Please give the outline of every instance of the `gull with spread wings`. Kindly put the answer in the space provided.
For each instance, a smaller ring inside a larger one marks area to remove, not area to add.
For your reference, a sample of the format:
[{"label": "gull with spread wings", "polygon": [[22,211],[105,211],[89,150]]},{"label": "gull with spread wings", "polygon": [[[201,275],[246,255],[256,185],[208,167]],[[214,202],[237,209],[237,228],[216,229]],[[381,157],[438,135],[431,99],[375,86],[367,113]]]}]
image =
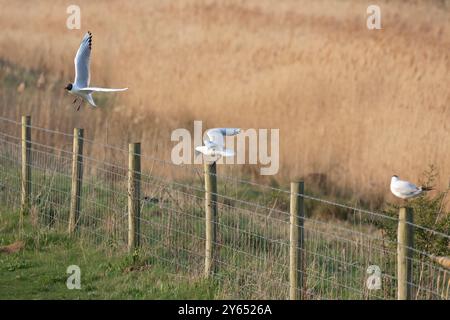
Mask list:
[{"label": "gull with spread wings", "polygon": [[204,146],[198,146],[195,148],[196,154],[201,153],[213,159],[214,162],[218,160],[221,156],[227,157],[234,156],[234,151],[229,149],[225,149],[224,136],[233,136],[239,134],[241,130],[238,128],[215,128],[207,131],[206,134],[208,139],[204,139]]},{"label": "gull with spread wings", "polygon": [[124,91],[129,88],[122,88],[118,89],[112,88],[89,87],[90,81],[90,59],[92,44],[92,34],[88,31],[83,38],[74,60],[75,68],[75,78],[74,83],[70,83],[64,88],[70,93],[75,95],[76,97],[73,102],[74,106],[79,98],[80,102],[76,109],[78,112],[84,100],[88,102],[93,107],[97,107],[92,96],[92,92],[109,92]]}]

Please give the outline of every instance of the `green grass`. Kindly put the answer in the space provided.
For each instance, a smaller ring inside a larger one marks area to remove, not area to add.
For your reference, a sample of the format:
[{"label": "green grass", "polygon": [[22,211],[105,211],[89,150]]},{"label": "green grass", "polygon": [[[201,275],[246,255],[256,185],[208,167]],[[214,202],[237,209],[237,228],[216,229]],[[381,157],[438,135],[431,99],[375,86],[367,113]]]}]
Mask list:
[{"label": "green grass", "polygon": [[[220,207],[218,260],[221,261],[216,275],[217,287],[196,281],[203,270],[204,224],[203,201],[184,196],[189,190],[169,189],[159,201],[159,205],[148,203],[142,207],[141,239],[142,247],[137,265],[151,265],[143,271],[129,273],[125,272],[134,260],[123,251],[126,246],[126,218],[121,212],[126,212],[124,185],[107,183],[99,179],[87,177],[83,184],[82,215],[78,240],[67,239],[64,235],[67,227],[70,183],[67,176],[56,172],[44,172],[33,170],[32,211],[41,231],[28,231],[31,245],[26,251],[38,258],[49,253],[41,243],[57,238],[59,249],[50,251],[50,255],[43,258],[46,264],[53,265],[57,262],[65,261],[56,273],[66,278],[65,269],[72,264],[77,264],[83,269],[92,270],[93,274],[83,273],[90,282],[83,297],[104,298],[148,298],[169,297],[174,289],[177,293],[174,297],[198,298],[259,299],[286,299],[288,295],[288,256],[286,215],[271,213],[276,219],[264,218],[268,212],[256,212],[250,205],[247,211],[228,204]],[[309,248],[308,268],[310,276],[306,280],[314,295],[321,296],[334,295],[340,287],[333,279],[356,288],[361,288],[360,280],[365,278],[365,255],[358,257],[358,270],[348,270],[344,273],[337,273],[336,267],[342,264],[326,257],[337,256],[341,259],[342,244],[332,242],[333,237],[315,237]],[[10,199],[20,190],[18,175],[7,164],[0,172],[0,177],[4,176],[6,185],[3,203],[9,207],[19,199]],[[360,294],[350,289],[339,293],[341,298],[361,298]],[[120,281],[140,283],[137,288],[123,287]],[[72,262],[65,252],[71,252],[79,262]],[[355,262],[349,255],[351,251],[346,250],[344,260]],[[74,294],[66,289],[64,280],[60,285],[66,294]],[[142,272],[148,282],[135,279]],[[19,226],[10,226],[11,232],[17,232]],[[190,282],[201,287],[190,290]],[[235,192],[248,194],[252,192],[244,189]],[[95,261],[95,266],[89,266],[89,261]],[[263,194],[262,200],[272,199]],[[62,250],[63,256],[54,256]],[[267,239],[278,239],[274,243]],[[150,183],[145,186],[155,188]],[[321,255],[313,256],[317,251]]]},{"label": "green grass", "polygon": [[[11,254],[0,253],[0,299],[214,299],[216,290],[214,284],[198,278],[189,277],[161,264],[155,259],[146,258],[111,249],[94,247],[79,239],[73,239],[63,234],[48,230],[36,231],[27,223],[24,227],[23,232],[19,235],[18,213],[9,211],[0,210],[0,245],[3,246],[21,239],[25,241],[25,248],[19,252]],[[66,271],[69,265],[78,265],[81,270],[81,290],[69,290],[65,284],[69,275]]]}]

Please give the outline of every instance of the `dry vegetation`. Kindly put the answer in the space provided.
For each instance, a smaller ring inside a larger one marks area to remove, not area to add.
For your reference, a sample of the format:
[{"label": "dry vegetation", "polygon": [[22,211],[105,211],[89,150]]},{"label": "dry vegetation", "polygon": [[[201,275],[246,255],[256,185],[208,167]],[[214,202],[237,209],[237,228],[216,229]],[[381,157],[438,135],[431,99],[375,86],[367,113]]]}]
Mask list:
[{"label": "dry vegetation", "polygon": [[[244,128],[280,128],[281,159],[279,181],[285,181],[290,177],[322,173],[334,185],[345,190],[352,190],[355,198],[375,198],[386,194],[392,173],[415,181],[431,162],[440,169],[439,188],[447,187],[450,175],[450,91],[448,86],[450,70],[450,5],[448,1],[381,1],[383,31],[367,31],[365,10],[371,1],[282,0],[216,1],[199,0],[177,1],[78,1],[82,11],[82,30],[71,31],[65,28],[67,1],[25,2],[0,0],[0,59],[42,73],[40,88],[36,90],[37,80],[27,80],[22,94],[1,85],[0,115],[17,116],[25,112],[31,113],[34,124],[69,132],[75,126],[86,128],[88,137],[123,146],[128,140],[143,140],[145,153],[170,160],[170,131],[182,126],[192,130],[193,120],[203,120],[207,126],[238,126]],[[102,108],[95,110],[85,108],[78,114],[70,107],[71,99],[62,89],[73,77],[73,57],[83,33],[88,30],[93,32],[92,84],[103,86],[126,86],[131,89],[113,100],[99,100]],[[9,68],[3,67],[0,74],[15,73]]]}]

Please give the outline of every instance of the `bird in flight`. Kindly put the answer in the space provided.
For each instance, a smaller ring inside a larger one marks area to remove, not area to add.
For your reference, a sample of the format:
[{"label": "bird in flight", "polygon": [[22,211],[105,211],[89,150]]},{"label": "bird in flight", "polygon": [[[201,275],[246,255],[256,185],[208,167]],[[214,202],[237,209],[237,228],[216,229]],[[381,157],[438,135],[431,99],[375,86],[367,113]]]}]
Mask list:
[{"label": "bird in flight", "polygon": [[88,102],[93,107],[97,107],[92,96],[92,92],[109,92],[124,91],[129,88],[123,88],[119,89],[109,88],[89,87],[90,81],[90,58],[92,46],[92,34],[88,31],[84,36],[74,59],[75,69],[75,78],[74,83],[70,83],[64,88],[70,93],[76,96],[75,100],[73,101],[73,105],[75,105],[79,98],[80,102],[76,109],[78,112],[84,100]]},{"label": "bird in flight", "polygon": [[392,175],[390,187],[392,193],[397,197],[405,200],[408,199],[416,197],[420,195],[424,192],[432,190],[432,188],[421,186],[419,187],[412,183],[407,181],[400,180],[398,176],[394,175],[393,177]]},{"label": "bird in flight", "polygon": [[213,159],[214,162],[223,156],[225,157],[234,156],[234,151],[229,149],[225,149],[224,136],[232,136],[236,135],[240,133],[241,129],[237,128],[213,128],[206,132],[207,137],[204,141],[204,146],[197,146],[195,149],[197,154],[201,153]]}]

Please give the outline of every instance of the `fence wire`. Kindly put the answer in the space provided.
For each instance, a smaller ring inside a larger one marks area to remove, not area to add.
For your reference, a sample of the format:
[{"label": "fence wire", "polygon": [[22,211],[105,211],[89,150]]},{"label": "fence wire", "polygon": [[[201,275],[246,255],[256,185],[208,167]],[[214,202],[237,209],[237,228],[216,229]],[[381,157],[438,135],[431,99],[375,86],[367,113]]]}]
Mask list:
[{"label": "fence wire", "polygon": [[[303,266],[297,271],[303,275],[304,285],[300,293],[304,299],[397,299],[397,242],[389,238],[379,227],[382,223],[398,223],[397,219],[382,213],[361,209],[301,193],[306,210],[306,216],[302,218],[304,234],[304,246],[297,248],[303,256]],[[217,297],[231,299],[289,299],[289,268],[290,232],[289,191],[218,175],[216,238],[214,245],[215,276],[219,282]],[[194,279],[203,277],[205,258],[205,196],[202,166],[180,166],[144,155],[142,159],[140,229],[141,250],[151,261],[165,266],[169,270]],[[78,236],[100,246],[107,246],[126,252],[128,225],[127,205],[128,150],[84,139],[83,176]],[[72,163],[72,134],[32,126],[31,153],[32,184],[30,217],[35,225],[53,229],[57,232],[67,232],[70,206]],[[20,208],[21,174],[21,123],[0,117],[0,201],[2,205],[14,209]],[[449,299],[450,272],[429,258],[434,254],[413,248],[412,269],[413,299]],[[338,208],[346,212],[346,219],[341,220],[327,216],[320,218],[307,214],[313,207],[326,213],[331,208]],[[431,233],[449,243],[450,235],[416,225],[412,226]],[[380,275],[370,273],[370,266],[378,266]],[[102,157],[93,152],[97,148],[103,150]]]}]

